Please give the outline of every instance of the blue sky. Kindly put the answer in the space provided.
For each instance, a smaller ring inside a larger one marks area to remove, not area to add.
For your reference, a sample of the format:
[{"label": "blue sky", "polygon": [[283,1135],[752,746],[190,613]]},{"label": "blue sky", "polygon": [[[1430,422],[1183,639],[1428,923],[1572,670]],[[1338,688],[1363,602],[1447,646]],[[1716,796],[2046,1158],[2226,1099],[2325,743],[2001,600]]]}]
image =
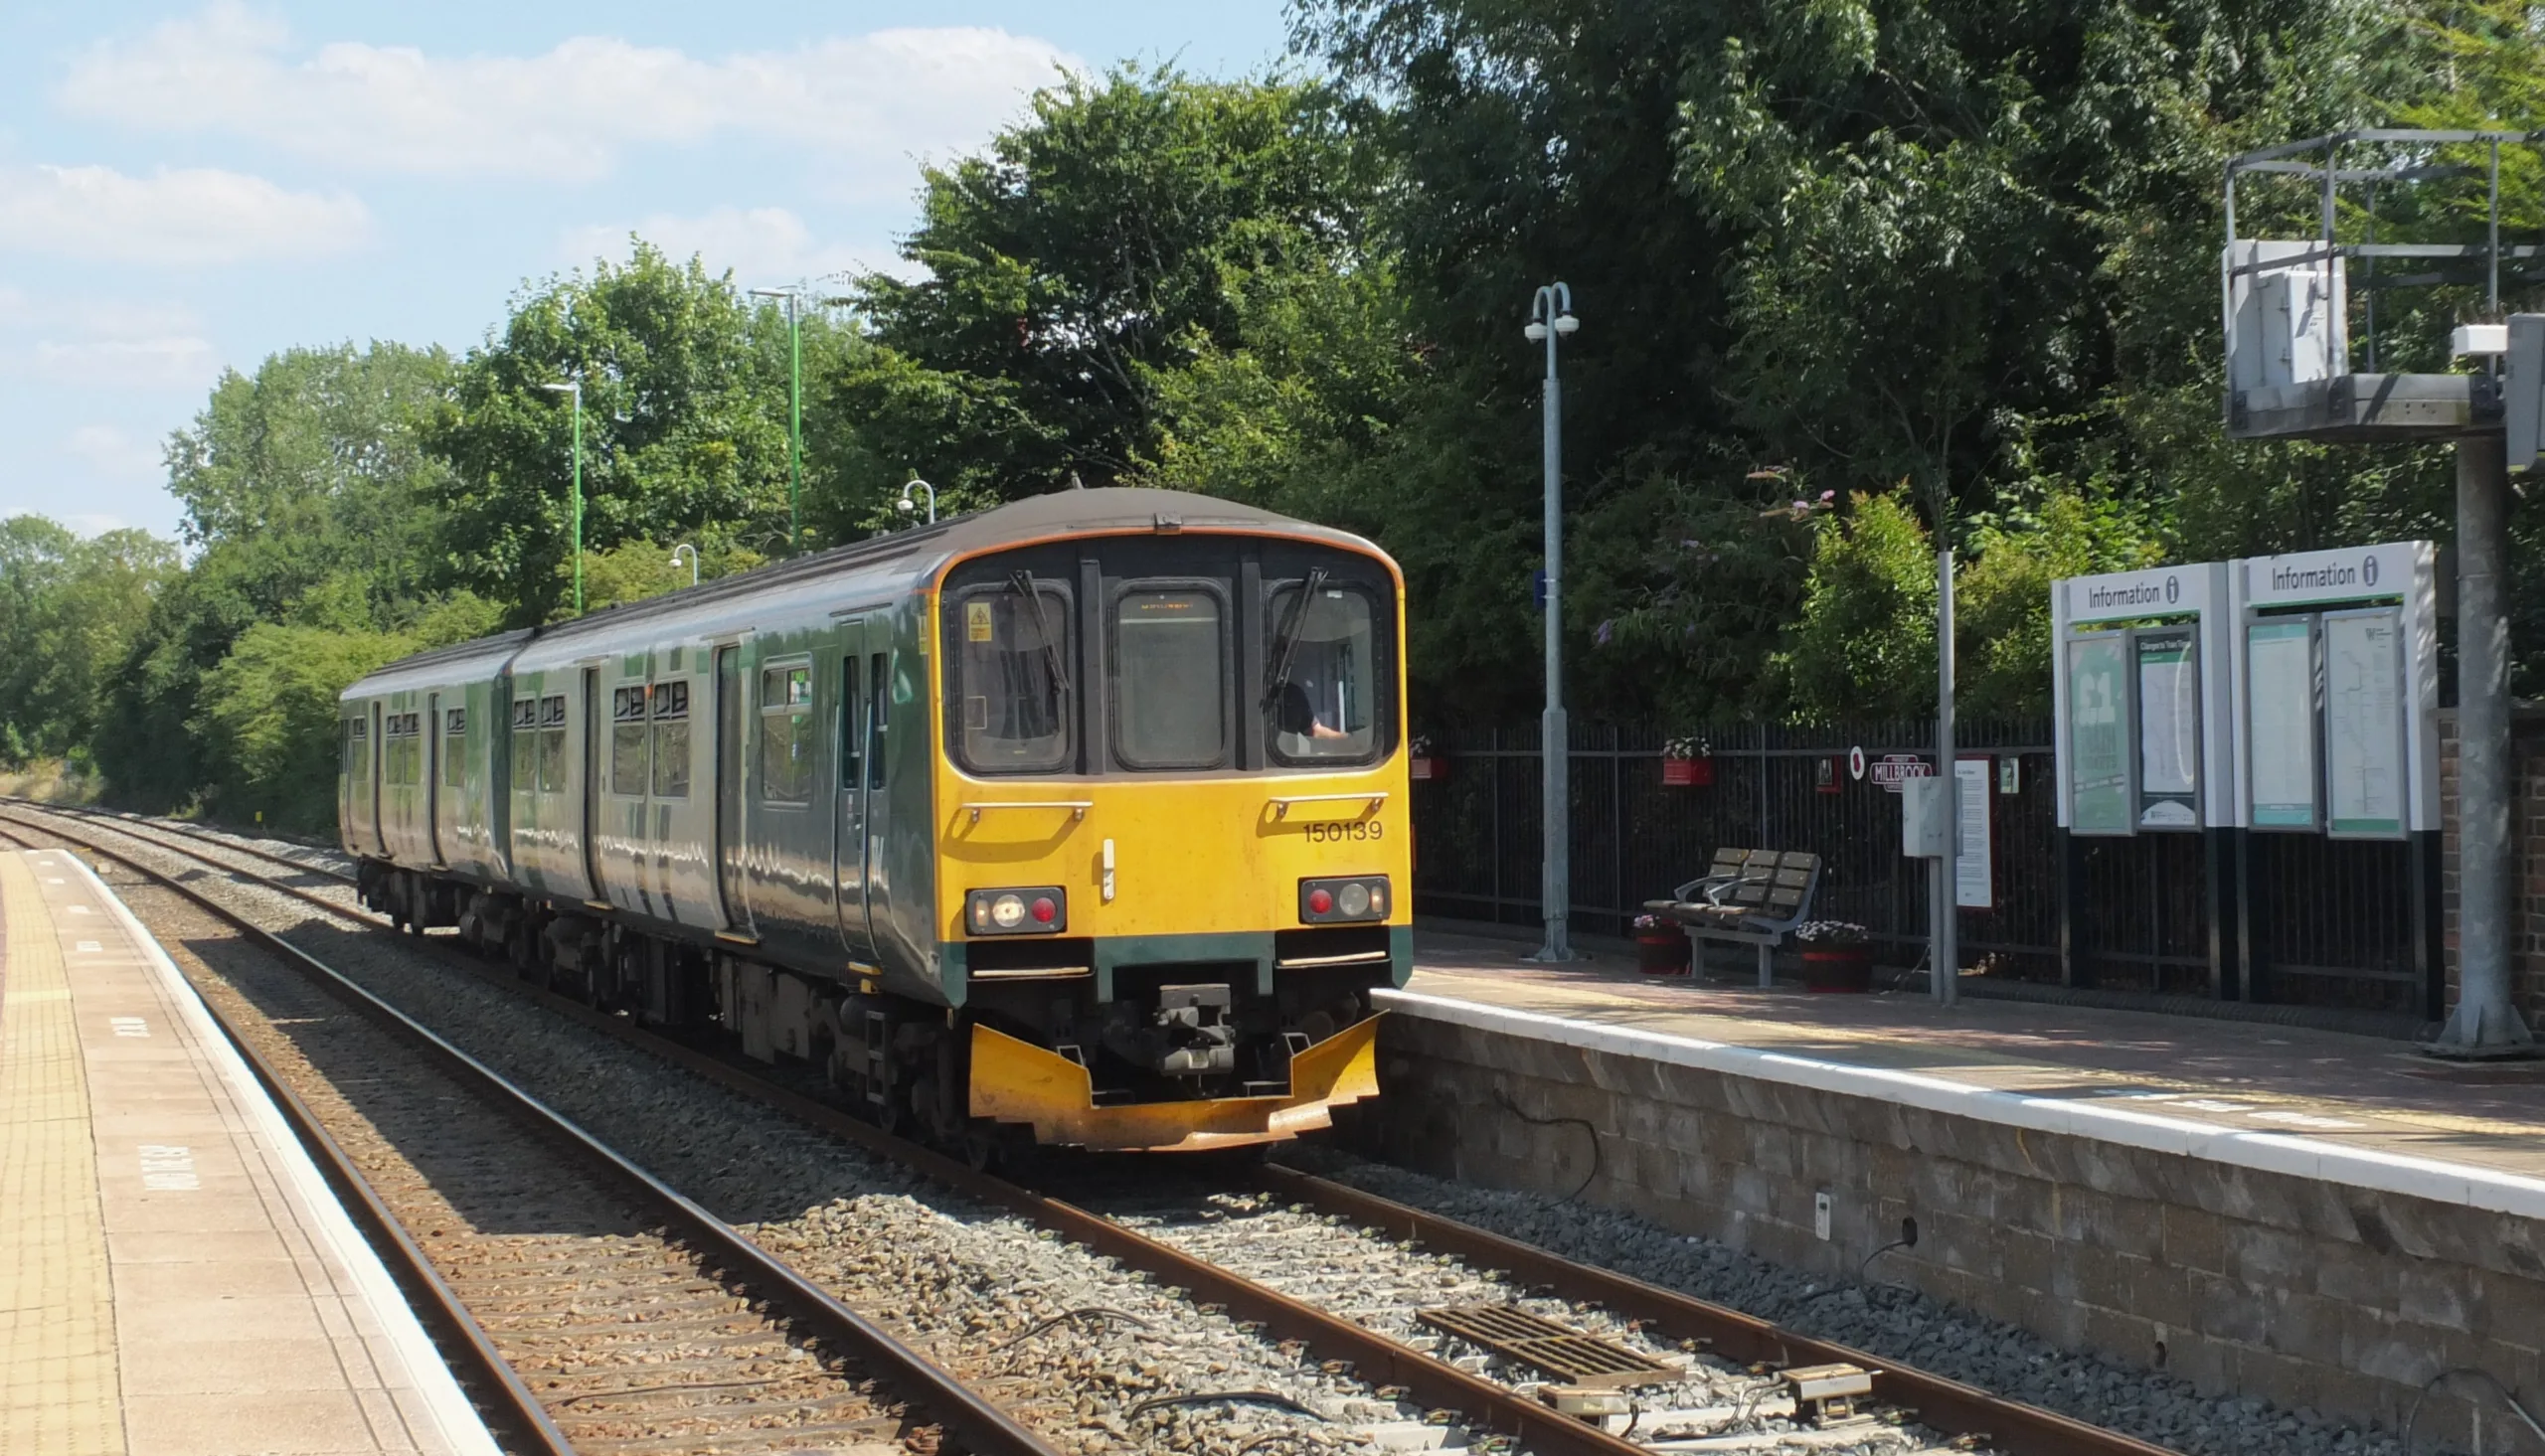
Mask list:
[{"label": "blue sky", "polygon": [[1282,57],[1280,0],[755,4],[299,3],[0,3],[0,516],[38,511],[87,532],[127,525],[173,534],[179,511],[165,491],[160,443],[193,416],[217,375],[292,345],[379,338],[463,349],[478,341],[522,282],[622,249],[629,230],[763,286],[884,261],[913,219],[919,162],[973,148],[1063,68],[1168,58],[1201,75],[1251,74]]}]

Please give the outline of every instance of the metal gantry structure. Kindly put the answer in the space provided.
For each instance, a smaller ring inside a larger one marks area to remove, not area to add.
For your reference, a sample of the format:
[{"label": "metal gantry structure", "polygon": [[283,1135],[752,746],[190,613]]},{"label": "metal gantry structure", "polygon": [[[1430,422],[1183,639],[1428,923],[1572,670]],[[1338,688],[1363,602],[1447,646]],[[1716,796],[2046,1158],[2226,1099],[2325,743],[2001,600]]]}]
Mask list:
[{"label": "metal gantry structure", "polygon": [[[2545,245],[2502,243],[2499,160],[2504,147],[2538,148],[2545,134],[2514,131],[2368,128],[2299,140],[2239,155],[2226,165],[2223,196],[2226,237],[2220,271],[2226,365],[2225,423],[2231,438],[2348,442],[2454,442],[2457,460],[2457,564],[2459,618],[2459,1000],[2431,1052],[2458,1056],[2521,1054],[2535,1044],[2513,1001],[2510,974],[2516,851],[2512,838],[2507,544],[2508,467],[2503,364],[2512,330],[2502,315],[2501,285],[2545,283]],[[2481,290],[2477,319],[2454,329],[2450,353],[2468,367],[2441,372],[2379,372],[2376,299],[2383,290],[2450,286]],[[2379,189],[2477,181],[2483,183],[2482,241],[2378,241]],[[2271,241],[2238,236],[2239,180],[2286,177],[2309,187],[2315,218],[2311,237]],[[2351,293],[2363,295],[2364,371],[2352,368]],[[2380,262],[2413,263],[2420,271],[2380,272]],[[2545,345],[2545,329],[2520,331]]]}]

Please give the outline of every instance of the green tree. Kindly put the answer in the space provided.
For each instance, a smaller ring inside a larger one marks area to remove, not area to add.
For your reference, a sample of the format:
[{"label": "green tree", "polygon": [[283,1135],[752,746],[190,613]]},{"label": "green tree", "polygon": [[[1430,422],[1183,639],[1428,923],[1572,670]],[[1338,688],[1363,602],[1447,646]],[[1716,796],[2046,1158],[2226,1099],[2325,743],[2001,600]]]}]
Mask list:
[{"label": "green tree", "polygon": [[266,822],[311,833],[334,829],[339,696],[355,679],[417,648],[412,639],[376,632],[349,631],[267,622],[251,627],[202,682],[199,727],[216,773],[209,807],[235,822],[260,814]]},{"label": "green tree", "polygon": [[0,755],[21,762],[30,755],[86,754],[105,712],[118,667],[147,620],[155,597],[178,570],[175,548],[140,531],[118,529],[85,541],[45,517],[23,516],[0,522]]},{"label": "green tree", "polygon": [[[695,256],[683,265],[637,239],[627,260],[553,278],[517,297],[505,321],[457,369],[456,404],[432,435],[432,447],[451,467],[443,496],[445,559],[456,583],[506,603],[516,624],[548,620],[571,601],[573,406],[569,396],[546,387],[580,381],[583,387],[585,549],[602,553],[634,540],[667,537],[775,555],[786,551],[788,458],[786,339],[782,312],[750,307],[729,276],[710,276]],[[804,320],[807,375],[826,371],[840,341],[819,312]]]},{"label": "green tree", "polygon": [[1072,77],[1035,97],[1031,119],[999,133],[984,152],[927,172],[921,222],[901,249],[924,273],[914,281],[876,272],[855,288],[871,338],[886,352],[837,384],[833,408],[859,421],[875,474],[840,479],[844,494],[871,501],[911,469],[967,498],[1011,498],[1061,486],[1074,475],[1092,486],[1140,479],[1158,444],[1160,375],[1240,341],[1247,288],[1259,276],[1338,267],[1352,260],[1375,173],[1327,87],[1284,81],[1204,82],[1161,69],[1118,71],[1099,81]]}]

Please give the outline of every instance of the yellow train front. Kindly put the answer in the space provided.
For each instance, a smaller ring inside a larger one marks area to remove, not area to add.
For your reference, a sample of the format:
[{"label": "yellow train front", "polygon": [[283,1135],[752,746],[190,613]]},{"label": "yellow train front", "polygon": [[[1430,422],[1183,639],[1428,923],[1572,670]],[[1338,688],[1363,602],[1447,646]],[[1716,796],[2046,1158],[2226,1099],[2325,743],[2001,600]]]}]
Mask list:
[{"label": "yellow train front", "polygon": [[814,1063],[876,1120],[979,1151],[1011,1137],[1103,1149],[1199,1149],[1278,1139],[1326,1124],[1331,1106],[1374,1093],[1370,992],[1411,971],[1401,576],[1366,541],[1237,504],[1154,490],[1067,491],[799,559],[567,622],[438,649],[385,666],[344,691],[339,820],[367,901],[410,929],[447,928],[551,988],[681,1033],[730,1036],[750,1057]]},{"label": "yellow train front", "polygon": [[1195,498],[1110,491],[1146,508],[1135,525],[1083,523],[950,559],[933,586],[931,692],[939,714],[933,783],[938,975],[966,1025],[969,1115],[1032,1130],[1036,1141],[1109,1149],[1196,1149],[1274,1140],[1326,1125],[1330,1107],[1375,1093],[1373,988],[1402,984],[1411,970],[1410,823],[1405,766],[1402,580],[1392,561],[1358,538]]}]

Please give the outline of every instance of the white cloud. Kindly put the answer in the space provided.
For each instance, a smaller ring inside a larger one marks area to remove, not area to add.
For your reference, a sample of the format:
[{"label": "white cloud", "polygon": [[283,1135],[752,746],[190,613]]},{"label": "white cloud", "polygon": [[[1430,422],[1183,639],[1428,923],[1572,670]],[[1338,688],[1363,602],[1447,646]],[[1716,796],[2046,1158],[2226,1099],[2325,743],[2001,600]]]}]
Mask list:
[{"label": "white cloud", "polygon": [[263,178],[215,169],[163,170],[149,177],[130,177],[107,167],[0,166],[0,247],[95,260],[174,265],[223,263],[254,258],[303,258],[340,252],[362,244],[370,235],[370,216],[361,201],[343,193],[327,196],[290,192]]},{"label": "white cloud", "polygon": [[222,361],[194,309],[171,303],[48,294],[40,297],[0,284],[0,378],[135,389],[205,389],[218,377]]},{"label": "white cloud", "polygon": [[117,427],[89,423],[76,428],[60,442],[60,453],[83,462],[95,480],[117,483],[155,481],[162,477],[165,457],[156,441],[140,439]]},{"label": "white cloud", "polygon": [[431,174],[586,180],[607,173],[633,144],[698,144],[727,134],[776,140],[817,148],[850,188],[908,184],[907,156],[973,145],[1074,59],[1045,41],[980,27],[893,29],[712,60],[606,37],[576,37],[538,56],[430,56],[416,48],[337,42],[298,50],[285,24],[231,0],[218,0],[194,18],[163,23],[135,39],[100,43],[75,64],[56,94],[68,111],[95,119],[166,131],[224,130],[348,167]]},{"label": "white cloud", "polygon": [[[872,263],[859,249],[816,242],[809,227],[792,211],[776,207],[750,209],[723,206],[694,217],[657,213],[631,225],[586,227],[569,230],[560,241],[560,256],[571,265],[584,265],[597,258],[623,258],[631,232],[678,261],[699,254],[711,272],[731,269],[742,286],[772,284],[867,268]],[[877,257],[889,256],[889,248],[875,248]]]}]

